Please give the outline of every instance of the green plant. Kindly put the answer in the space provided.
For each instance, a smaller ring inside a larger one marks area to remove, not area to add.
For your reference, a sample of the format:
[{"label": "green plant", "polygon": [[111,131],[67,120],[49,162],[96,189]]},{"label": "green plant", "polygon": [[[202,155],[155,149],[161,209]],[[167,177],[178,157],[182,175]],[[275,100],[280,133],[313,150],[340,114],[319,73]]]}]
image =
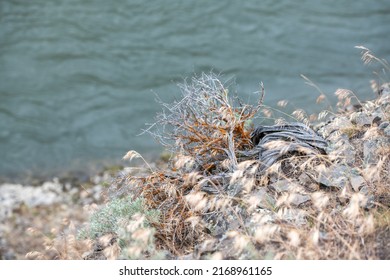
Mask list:
[{"label": "green plant", "polygon": [[128,222],[130,222],[135,214],[141,214],[145,215],[144,226],[150,226],[150,222],[157,222],[159,214],[157,210],[148,210],[146,207],[142,198],[138,198],[133,201],[131,197],[129,196],[122,198],[117,198],[111,201],[100,209],[93,213],[90,219],[88,227],[80,231],[79,237],[95,239],[109,233],[113,233],[118,234]]}]

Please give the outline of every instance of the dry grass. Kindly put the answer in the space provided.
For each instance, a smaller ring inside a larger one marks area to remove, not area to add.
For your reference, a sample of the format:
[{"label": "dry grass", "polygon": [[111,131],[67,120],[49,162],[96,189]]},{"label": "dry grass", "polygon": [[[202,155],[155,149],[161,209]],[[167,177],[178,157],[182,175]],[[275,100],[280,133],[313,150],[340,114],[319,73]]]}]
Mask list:
[{"label": "dry grass", "polygon": [[[246,129],[260,108],[264,97],[264,88],[258,104],[252,106],[246,104],[242,105],[238,99],[230,95],[228,90],[214,74],[200,76],[193,78],[191,84],[185,83],[181,85],[182,93],[182,99],[171,104],[160,103],[165,110],[156,117],[157,121],[147,131],[171,152],[182,157],[188,157],[188,163],[192,162],[200,169],[207,172],[219,167],[224,160],[223,166],[231,171],[237,167],[238,160],[236,155],[237,151],[249,149],[251,145],[249,135],[250,131]],[[219,171],[227,171],[223,169]]]}]

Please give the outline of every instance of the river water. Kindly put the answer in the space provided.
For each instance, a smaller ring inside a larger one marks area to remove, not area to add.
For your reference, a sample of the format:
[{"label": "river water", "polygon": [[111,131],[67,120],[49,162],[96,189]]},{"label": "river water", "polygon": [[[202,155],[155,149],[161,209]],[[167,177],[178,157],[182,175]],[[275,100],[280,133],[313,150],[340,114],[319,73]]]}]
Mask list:
[{"label": "river water", "polygon": [[372,70],[361,63],[359,51],[353,46],[362,45],[371,48],[379,57],[390,58],[390,1],[349,1],[345,0],[311,1],[264,0],[260,1],[176,1],[172,0],[156,1],[132,0],[113,1],[71,0],[0,0],[0,176],[15,176],[27,173],[40,174],[52,174],[74,168],[86,168],[104,162],[113,162],[120,159],[129,150],[136,150],[144,154],[157,154],[161,149],[157,143],[147,135],[137,136],[147,123],[152,122],[160,107],[155,101],[155,93],[168,102],[180,93],[177,84],[197,73],[213,71],[222,74],[224,79],[234,79],[237,92],[248,99],[259,89],[259,82],[264,81],[267,94],[265,102],[270,105],[281,99],[289,99],[295,106],[312,109],[317,95],[316,90],[306,85],[299,74],[306,75],[331,96],[338,87],[352,89],[361,99],[372,98],[369,82],[373,77]]}]

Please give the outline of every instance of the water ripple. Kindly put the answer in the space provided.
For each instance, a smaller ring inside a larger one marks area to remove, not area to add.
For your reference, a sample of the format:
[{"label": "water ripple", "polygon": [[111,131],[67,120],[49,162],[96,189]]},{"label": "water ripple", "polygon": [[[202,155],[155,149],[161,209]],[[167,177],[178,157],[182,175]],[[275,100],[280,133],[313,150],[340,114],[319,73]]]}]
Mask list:
[{"label": "water ripple", "polygon": [[349,87],[362,97],[369,96],[370,71],[362,66],[358,53],[352,46],[364,44],[377,51],[378,56],[389,57],[388,31],[390,27],[390,2],[362,0],[351,5],[349,1],[273,1],[157,1],[151,4],[141,0],[108,1],[50,0],[22,1],[0,1],[0,150],[2,158],[0,162],[0,175],[17,173],[21,170],[45,170],[65,168],[78,159],[86,166],[90,161],[116,158],[130,148],[142,152],[159,151],[157,144],[147,136],[136,137],[146,123],[150,123],[160,108],[154,101],[154,91],[166,102],[180,94],[175,84],[196,73],[213,71],[224,73],[226,79],[234,76],[244,100],[257,90],[260,81],[264,81],[268,93],[266,101],[271,105],[288,94],[298,106],[306,107],[315,94],[298,76],[303,73],[317,82],[322,89],[330,94],[337,87]]}]

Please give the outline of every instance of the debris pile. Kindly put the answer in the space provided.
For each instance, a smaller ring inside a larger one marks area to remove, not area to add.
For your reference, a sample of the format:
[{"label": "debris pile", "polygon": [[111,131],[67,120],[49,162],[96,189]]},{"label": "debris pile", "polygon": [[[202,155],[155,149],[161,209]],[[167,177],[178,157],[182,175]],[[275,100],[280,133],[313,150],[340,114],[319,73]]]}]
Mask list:
[{"label": "debris pile", "polygon": [[[201,259],[206,258],[241,258],[245,259],[262,258],[375,258],[378,254],[376,248],[374,214],[368,212],[371,208],[388,215],[389,165],[389,137],[386,132],[390,106],[388,94],[383,94],[376,100],[364,103],[358,111],[344,112],[325,123],[317,124],[316,131],[301,123],[286,123],[269,126],[259,126],[255,129],[250,124],[262,107],[263,95],[257,105],[242,104],[237,98],[228,98],[228,91],[215,76],[203,75],[183,87],[183,99],[171,105],[163,104],[167,112],[161,114],[156,125],[161,131],[148,131],[159,139],[175,155],[170,161],[169,169],[153,170],[139,176],[124,174],[110,189],[110,196],[127,195],[145,198],[147,207],[160,211],[160,220],[150,222],[156,230],[157,248],[168,251],[171,258]],[[339,99],[347,99],[348,95],[343,94]]]}]

